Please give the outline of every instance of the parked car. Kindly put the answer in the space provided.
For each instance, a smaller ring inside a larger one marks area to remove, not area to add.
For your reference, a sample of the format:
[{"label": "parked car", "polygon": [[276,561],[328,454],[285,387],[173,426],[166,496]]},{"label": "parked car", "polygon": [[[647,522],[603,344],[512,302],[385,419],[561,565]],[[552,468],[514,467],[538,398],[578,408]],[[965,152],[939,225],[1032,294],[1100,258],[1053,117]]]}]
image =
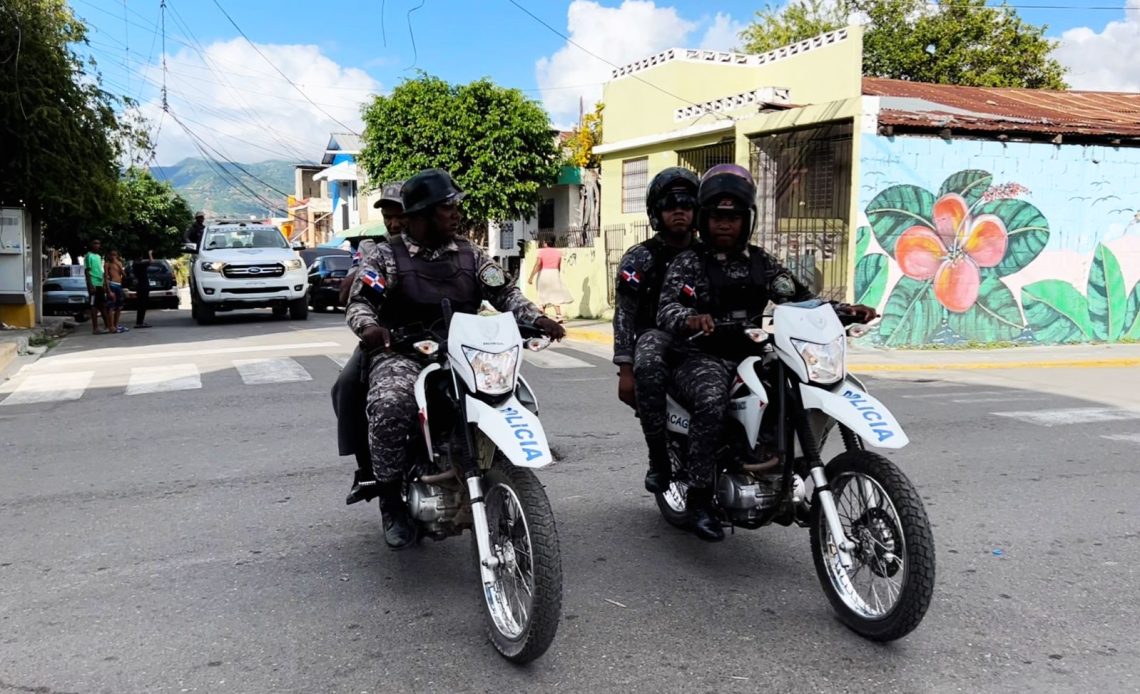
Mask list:
[{"label": "parked car", "polygon": [[[147,308],[166,309],[177,309],[179,305],[178,291],[173,268],[168,260],[153,260],[148,267],[148,280],[150,287]],[[126,294],[126,306],[127,310],[133,310],[137,301],[137,279],[132,275],[131,264],[127,264],[124,286]]]},{"label": "parked car", "polygon": [[310,267],[318,258],[328,256],[343,256],[349,258],[353,255],[352,251],[335,248],[316,247],[318,248],[304,249],[299,251],[299,255],[302,259],[306,267]]},{"label": "parked car", "polygon": [[72,315],[79,321],[89,316],[89,295],[87,290],[86,281],[83,276],[54,276],[47,279],[43,286],[44,313],[51,315]]},{"label": "parked car", "polygon": [[331,308],[339,307],[339,292],[343,281],[348,271],[351,267],[352,259],[351,255],[338,255],[319,256],[309,267],[308,272],[309,296],[309,303],[313,311],[321,312]]},{"label": "parked car", "polygon": [[64,265],[54,266],[49,269],[48,278],[73,277],[85,278],[85,269],[83,265],[76,264],[74,265]]}]

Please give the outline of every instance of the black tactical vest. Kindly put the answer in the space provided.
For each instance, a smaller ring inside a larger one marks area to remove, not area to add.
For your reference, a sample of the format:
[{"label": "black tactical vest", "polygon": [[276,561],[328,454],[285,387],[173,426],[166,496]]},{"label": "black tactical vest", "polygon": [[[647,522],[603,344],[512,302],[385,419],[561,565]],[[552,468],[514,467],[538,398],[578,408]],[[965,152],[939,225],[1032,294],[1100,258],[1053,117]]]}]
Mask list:
[{"label": "black tactical vest", "polygon": [[646,272],[638,288],[638,301],[635,319],[635,332],[639,336],[648,330],[657,328],[657,316],[663,282],[668,264],[685,249],[677,248],[665,243],[655,235],[641,244],[648,249],[653,260]]},{"label": "black tactical vest", "polygon": [[[749,247],[749,274],[739,278],[729,278],[720,263],[716,261],[711,251],[707,251],[704,260],[705,272],[709,282],[708,296],[698,298],[698,312],[711,314],[716,321],[741,320],[761,315],[769,302],[767,279],[767,262],[759,249]],[[738,332],[724,333],[717,331],[702,341],[701,350],[737,362],[748,354],[748,345]]]},{"label": "black tactical vest", "polygon": [[[396,237],[389,240],[396,266],[396,276],[393,288],[382,306],[380,319],[389,329],[404,328],[419,324],[427,329],[443,319],[441,301],[448,298],[454,313],[477,313],[482,301],[481,289],[477,279],[475,251],[468,240],[456,238],[459,253],[446,253],[434,260],[429,261],[417,256],[412,256],[402,238]],[[446,334],[446,326],[441,326]]]}]

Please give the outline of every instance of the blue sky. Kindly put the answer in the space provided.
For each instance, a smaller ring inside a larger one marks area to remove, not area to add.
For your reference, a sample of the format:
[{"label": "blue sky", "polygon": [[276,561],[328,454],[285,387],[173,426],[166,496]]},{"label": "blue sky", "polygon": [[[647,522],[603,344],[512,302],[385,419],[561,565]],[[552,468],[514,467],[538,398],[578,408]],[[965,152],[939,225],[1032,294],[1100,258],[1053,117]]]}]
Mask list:
[{"label": "blue sky", "polygon": [[[216,0],[257,47],[248,44],[212,0],[167,0],[166,31],[168,100],[181,125],[164,116],[157,154],[159,164],[170,164],[197,153],[193,138],[235,160],[248,162],[274,158],[317,159],[330,130],[359,129],[359,104],[372,93],[383,93],[420,69],[457,83],[486,76],[503,85],[524,89],[546,106],[556,124],[569,125],[576,121],[579,97],[589,106],[598,97],[610,67],[571,45],[506,0],[343,0],[335,4],[290,0]],[[612,63],[623,64],[672,46],[730,49],[759,2],[676,0],[516,0],[534,14]],[[1133,0],[1127,13],[1119,0],[1022,0],[1015,5],[1050,5],[1051,9],[1021,9],[1026,21],[1049,24],[1049,35],[1063,40],[1058,55],[1071,69],[1070,82],[1079,88],[1140,90],[1140,61],[1132,58],[1140,41],[1140,0]],[[91,24],[91,45],[110,90],[139,97],[144,114],[156,121],[161,117],[157,87],[162,81],[159,0],[70,0],[74,10]],[[275,70],[287,73],[305,97]]]}]

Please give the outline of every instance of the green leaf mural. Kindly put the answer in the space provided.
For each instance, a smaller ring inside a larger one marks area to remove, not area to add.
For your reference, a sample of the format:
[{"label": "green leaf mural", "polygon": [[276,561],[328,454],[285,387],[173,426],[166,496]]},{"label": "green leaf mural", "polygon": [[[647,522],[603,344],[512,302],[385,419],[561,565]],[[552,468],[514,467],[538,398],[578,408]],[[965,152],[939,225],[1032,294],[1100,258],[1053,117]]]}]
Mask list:
[{"label": "green leaf mural", "polygon": [[907,229],[913,226],[922,225],[933,228],[933,223],[930,217],[935,200],[934,196],[923,188],[912,185],[898,185],[886,189],[877,195],[868,205],[865,211],[877,239],[884,250],[893,257],[898,237]]},{"label": "green leaf mural", "polygon": [[887,346],[918,345],[926,343],[940,325],[944,310],[930,290],[931,283],[902,277],[892,291],[883,312],[883,318],[880,324],[880,335]]},{"label": "green leaf mural", "polygon": [[991,185],[993,178],[989,172],[982,170],[963,170],[949,176],[940,188],[939,197],[952,192],[961,195],[970,206],[977,202]]},{"label": "green leaf mural", "polygon": [[1115,341],[1121,337],[1125,323],[1125,315],[1128,299],[1122,273],[1118,262],[1111,250],[1102,244],[1096,249],[1088,283],[1088,295],[1089,313],[1096,340]]},{"label": "green leaf mural", "polygon": [[1140,281],[1134,287],[1129,297],[1125,315],[1125,320],[1121,338],[1140,340]]},{"label": "green leaf mural", "polygon": [[1022,200],[1004,199],[982,204],[973,214],[992,214],[1001,218],[1005,225],[1007,233],[1007,250],[1001,262],[993,268],[983,269],[983,274],[992,274],[1000,277],[1012,274],[1024,268],[1038,256],[1048,243],[1050,232],[1048,222],[1040,210],[1031,204]]},{"label": "green leaf mural", "polygon": [[881,303],[889,274],[887,256],[878,253],[862,256],[856,266],[854,283],[856,302],[869,306],[876,307]]},{"label": "green leaf mural", "polygon": [[950,312],[948,322],[951,328],[965,339],[981,342],[1008,341],[1018,336],[1024,329],[1021,313],[1016,299],[1011,290],[997,277],[989,277],[982,280],[977,301],[969,310],[963,313]]},{"label": "green leaf mural", "polygon": [[1093,329],[1089,319],[1089,306],[1087,298],[1070,284],[1061,280],[1043,280],[1022,287],[1022,303],[1027,323],[1038,341],[1046,343],[1070,343],[1087,341],[1093,337]]},{"label": "green leaf mural", "polygon": [[856,258],[861,258],[865,256],[869,248],[871,235],[871,228],[866,226],[859,226],[856,231]]}]

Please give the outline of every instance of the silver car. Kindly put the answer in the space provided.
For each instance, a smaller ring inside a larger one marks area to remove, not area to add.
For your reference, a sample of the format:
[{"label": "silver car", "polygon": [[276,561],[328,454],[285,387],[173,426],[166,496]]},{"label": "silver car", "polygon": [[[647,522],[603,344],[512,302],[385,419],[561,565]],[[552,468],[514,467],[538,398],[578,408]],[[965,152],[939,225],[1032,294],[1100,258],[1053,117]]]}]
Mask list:
[{"label": "silver car", "polygon": [[89,309],[90,301],[85,278],[81,277],[52,277],[45,282],[43,288],[44,313],[51,315],[71,315],[79,319],[89,316]]}]

